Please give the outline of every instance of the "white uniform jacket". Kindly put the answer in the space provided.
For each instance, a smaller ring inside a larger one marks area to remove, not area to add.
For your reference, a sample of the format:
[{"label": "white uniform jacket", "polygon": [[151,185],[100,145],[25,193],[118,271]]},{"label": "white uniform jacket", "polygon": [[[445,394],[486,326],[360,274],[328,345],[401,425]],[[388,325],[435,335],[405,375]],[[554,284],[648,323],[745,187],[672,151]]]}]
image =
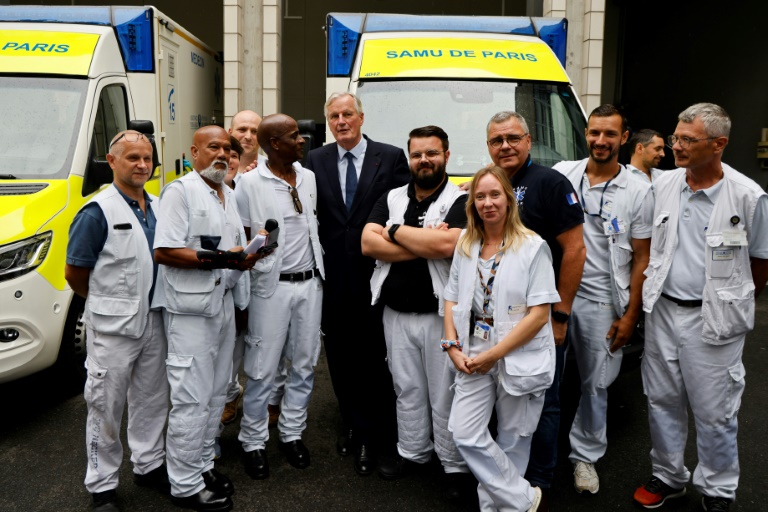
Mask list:
[{"label": "white uniform jacket", "polygon": [[[157,280],[153,301],[153,308],[162,307],[174,314],[212,317],[221,314],[224,294],[229,290],[233,291],[234,305],[241,309],[246,309],[249,299],[249,278],[248,273],[236,270],[224,269],[202,270],[159,265]],[[174,187],[182,187],[187,210],[188,220],[185,247],[198,251],[202,249],[201,237],[220,237],[217,249],[226,251],[238,245],[245,246],[246,239],[242,224],[240,221],[234,191],[227,186],[221,185],[225,198],[226,212],[212,203],[214,192],[197,172],[191,172],[169,184],[163,190],[161,198]],[[160,242],[156,233],[155,246]]]},{"label": "white uniform jacket", "polygon": [[[433,228],[441,223],[458,197],[465,195],[465,191],[460,190],[458,186],[449,181],[439,196],[427,209],[423,227],[427,229]],[[438,312],[440,316],[444,316],[444,304],[443,291],[447,282],[451,266],[451,258],[443,259],[428,259],[427,263],[433,285],[433,291],[438,300],[439,307]],[[390,218],[387,222],[387,226],[404,223],[404,216],[410,200],[408,196],[408,184],[389,191],[387,199]],[[380,297],[382,287],[390,271],[391,263],[378,260],[371,278],[372,304],[376,304]]]},{"label": "white uniform jacket", "polygon": [[[285,245],[285,237],[284,218],[275,197],[273,184],[274,176],[266,165],[266,160],[260,160],[256,169],[242,176],[237,185],[237,195],[245,194],[248,198],[247,206],[250,223],[251,237],[255,236],[258,230],[263,229],[268,218],[276,220],[281,229],[278,235],[278,246],[272,254],[258,261],[251,271],[251,293],[260,297],[268,298],[272,296],[277,288],[283,261],[283,249]],[[301,186],[297,189],[306,219],[314,258],[322,278],[325,279],[322,248],[319,239],[317,217],[317,192],[314,172],[302,167],[303,179]]]},{"label": "white uniform jacket", "polygon": [[[623,316],[629,303],[632,260],[633,256],[631,221],[637,211],[640,210],[647,194],[652,192],[651,183],[620,166],[622,171],[619,177],[613,181],[618,188],[613,199],[613,206],[608,223],[622,221],[626,232],[609,236],[610,261],[611,295],[615,311],[619,317]],[[554,168],[564,174],[569,180],[580,198],[582,180],[586,169],[588,158],[580,161],[566,161],[556,164]]]},{"label": "white uniform jacket", "polygon": [[[703,320],[702,341],[715,345],[724,345],[737,340],[753,329],[755,304],[754,289],[748,246],[728,246],[723,233],[728,230],[744,231],[749,239],[758,198],[766,193],[755,183],[723,162],[723,184],[710,218],[706,236],[705,263],[705,284],[703,294],[702,316]],[[644,310],[649,313],[660,296],[678,244],[677,228],[680,211],[680,196],[687,170],[681,168],[666,172],[656,183],[656,203],[654,214],[650,261],[645,273],[647,277],[643,289]]]},{"label": "white uniform jacket", "polygon": [[[536,234],[526,238],[517,251],[507,250],[501,259],[496,275],[492,295],[495,305],[493,316],[497,342],[504,338],[528,312],[527,286],[518,284],[528,282],[519,276],[529,276],[534,259],[542,246],[548,251],[546,243]],[[543,393],[552,384],[555,371],[555,344],[550,320],[528,343],[506,355],[499,366],[499,378],[505,390],[511,395],[520,396],[531,393]],[[477,268],[480,248],[479,242],[472,245],[469,258],[455,250],[451,271],[458,273],[458,303],[453,308],[453,321],[460,341],[465,344],[471,342],[470,324],[473,299],[478,278]],[[559,295],[555,293],[547,298],[546,302],[559,302]]]},{"label": "white uniform jacket", "polygon": [[[140,338],[145,329],[150,306],[148,298],[153,279],[153,262],[149,246],[141,224],[135,214],[113,184],[90,200],[98,203],[105,217],[107,224],[107,239],[89,278],[89,291],[86,301],[86,323],[102,334],[122,336],[135,339]],[[156,207],[159,203],[156,197],[149,195]],[[127,229],[116,229],[116,226],[131,226]]]}]

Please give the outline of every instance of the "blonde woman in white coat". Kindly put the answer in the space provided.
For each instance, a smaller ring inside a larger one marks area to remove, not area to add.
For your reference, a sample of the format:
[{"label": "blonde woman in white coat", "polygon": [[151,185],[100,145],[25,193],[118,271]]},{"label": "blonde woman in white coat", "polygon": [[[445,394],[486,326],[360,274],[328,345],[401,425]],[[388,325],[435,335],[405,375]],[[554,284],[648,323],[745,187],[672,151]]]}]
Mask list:
[{"label": "blonde woman in white coat", "polygon": [[[471,184],[467,206],[467,228],[460,237],[454,257],[449,282],[445,289],[445,339],[440,341],[456,368],[455,395],[448,425],[460,453],[479,482],[478,493],[481,511],[536,511],[541,501],[541,490],[533,487],[523,478],[528,462],[531,438],[542,410],[545,391],[552,382],[555,367],[554,340],[550,323],[551,304],[559,302],[549,248],[542,238],[522,225],[510,181],[499,168],[486,168],[476,174]],[[494,406],[498,417],[498,435],[495,441],[487,429]]]}]

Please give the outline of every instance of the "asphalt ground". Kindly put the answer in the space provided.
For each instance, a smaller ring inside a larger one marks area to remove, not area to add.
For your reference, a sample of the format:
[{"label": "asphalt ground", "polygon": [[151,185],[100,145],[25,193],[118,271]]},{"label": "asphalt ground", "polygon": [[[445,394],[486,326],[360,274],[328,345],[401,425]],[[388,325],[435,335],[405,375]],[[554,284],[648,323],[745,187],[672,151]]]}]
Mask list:
[{"label": "asphalt ground", "polygon": [[[252,481],[243,470],[237,438],[237,422],[227,427],[222,438],[223,457],[215,466],[232,479],[236,488],[234,511],[431,511],[450,512],[476,509],[472,502],[457,502],[449,500],[439,464],[430,464],[397,481],[384,481],[375,474],[362,478],[354,472],[351,459],[336,455],[335,441],[340,422],[325,360],[321,357],[304,440],[311,452],[312,465],[303,471],[292,468],[277,449],[277,433],[273,430],[267,448],[272,474],[267,481]],[[92,500],[83,485],[86,463],[84,432],[86,409],[81,390],[72,376],[53,369],[0,387],[0,511],[63,511],[90,510]],[[596,465],[601,479],[598,495],[579,495],[572,489],[572,469],[567,460],[567,431],[579,397],[576,373],[568,365],[562,393],[564,408],[560,440],[560,458],[549,510],[567,512],[641,510],[632,504],[633,490],[650,476],[647,406],[638,368],[622,374],[610,389],[608,427],[609,446],[606,456]],[[768,511],[768,371],[768,293],[757,301],[755,331],[748,336],[743,359],[747,372],[747,383],[739,416],[739,448],[742,477],[732,512]],[[120,505],[124,511],[178,511],[166,496],[134,485],[123,426],[125,452],[118,491]],[[665,511],[700,511],[700,495],[689,485],[687,495],[658,509]],[[691,423],[685,463],[692,470],[696,465],[695,432]]]}]

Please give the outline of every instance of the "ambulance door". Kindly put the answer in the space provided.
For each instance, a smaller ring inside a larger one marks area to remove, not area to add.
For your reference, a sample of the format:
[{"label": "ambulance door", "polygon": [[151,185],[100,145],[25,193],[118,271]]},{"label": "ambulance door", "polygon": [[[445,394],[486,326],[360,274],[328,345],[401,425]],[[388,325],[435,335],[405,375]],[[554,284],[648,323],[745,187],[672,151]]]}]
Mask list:
[{"label": "ambulance door", "polygon": [[180,89],[182,85],[180,79],[178,56],[178,45],[172,41],[161,37],[160,44],[163,56],[159,73],[161,125],[157,132],[161,134],[160,141],[158,148],[163,166],[163,185],[181,176],[184,172],[184,162],[185,154],[183,141],[181,139],[181,124],[185,121],[180,117],[180,113],[177,107],[181,96]]}]

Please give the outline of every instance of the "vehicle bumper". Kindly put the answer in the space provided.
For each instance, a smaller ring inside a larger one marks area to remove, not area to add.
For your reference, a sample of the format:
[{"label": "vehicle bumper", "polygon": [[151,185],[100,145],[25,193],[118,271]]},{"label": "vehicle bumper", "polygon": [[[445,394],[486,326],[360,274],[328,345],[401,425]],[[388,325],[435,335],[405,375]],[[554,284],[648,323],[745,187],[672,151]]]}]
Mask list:
[{"label": "vehicle bumper", "polygon": [[73,295],[70,289],[57,290],[39,274],[33,271],[18,278],[0,283],[0,329],[13,328],[19,332],[18,338],[10,342],[0,342],[0,383],[21,378],[51,366],[57,358],[69,307]]}]

